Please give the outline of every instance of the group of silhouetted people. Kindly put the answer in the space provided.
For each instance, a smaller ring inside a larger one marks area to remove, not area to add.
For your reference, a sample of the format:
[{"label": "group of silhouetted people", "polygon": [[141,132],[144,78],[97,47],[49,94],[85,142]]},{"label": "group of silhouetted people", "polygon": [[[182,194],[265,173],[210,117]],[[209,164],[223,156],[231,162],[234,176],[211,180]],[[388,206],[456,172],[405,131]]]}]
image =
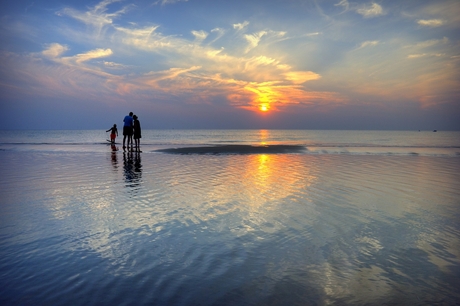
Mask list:
[{"label": "group of silhouetted people", "polygon": [[[123,128],[123,148],[124,150],[131,145],[131,150],[140,151],[141,126],[137,116],[130,112],[129,115],[125,116],[123,120],[124,123]],[[110,136],[110,140],[113,145],[118,134],[117,126],[115,123],[114,126],[105,132],[111,132]],[[125,146],[126,142],[127,138],[127,147]],[[134,143],[132,142],[134,138]]]}]

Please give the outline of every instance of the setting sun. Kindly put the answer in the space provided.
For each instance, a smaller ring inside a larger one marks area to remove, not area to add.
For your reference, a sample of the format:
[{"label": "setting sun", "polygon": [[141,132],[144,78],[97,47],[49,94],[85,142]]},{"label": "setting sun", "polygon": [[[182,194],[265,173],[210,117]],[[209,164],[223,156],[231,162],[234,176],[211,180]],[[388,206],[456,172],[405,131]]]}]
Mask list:
[{"label": "setting sun", "polygon": [[265,112],[269,110],[269,107],[265,104],[261,105],[260,105],[259,109],[261,110],[259,111]]}]

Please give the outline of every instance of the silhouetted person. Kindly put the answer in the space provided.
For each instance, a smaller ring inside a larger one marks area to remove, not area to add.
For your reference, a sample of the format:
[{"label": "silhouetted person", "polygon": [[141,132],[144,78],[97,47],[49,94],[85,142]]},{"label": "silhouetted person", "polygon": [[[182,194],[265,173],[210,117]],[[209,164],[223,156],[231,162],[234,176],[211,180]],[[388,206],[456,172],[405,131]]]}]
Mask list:
[{"label": "silhouetted person", "polygon": [[130,111],[129,115],[125,116],[123,122],[124,122],[123,131],[123,149],[125,149],[125,141],[127,137],[128,139],[127,144],[129,148],[130,143],[132,147],[133,143],[132,144],[133,127],[133,117],[132,119],[133,113],[131,112]]},{"label": "silhouetted person", "polygon": [[118,135],[117,125],[115,124],[114,123],[113,127],[106,131],[107,132],[111,131],[110,138],[112,144],[116,143],[115,142],[115,140]]},{"label": "silhouetted person", "polygon": [[135,144],[135,149],[140,152],[140,144],[141,132],[141,128],[140,123],[137,116],[135,114],[133,117],[134,124],[133,122],[134,130],[134,134],[133,136]]}]

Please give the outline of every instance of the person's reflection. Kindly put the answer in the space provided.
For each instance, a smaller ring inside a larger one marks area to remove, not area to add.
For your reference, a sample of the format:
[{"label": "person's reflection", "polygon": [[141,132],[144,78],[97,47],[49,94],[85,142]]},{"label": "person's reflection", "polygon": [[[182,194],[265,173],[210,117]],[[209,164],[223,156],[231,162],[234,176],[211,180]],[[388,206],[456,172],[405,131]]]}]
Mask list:
[{"label": "person's reflection", "polygon": [[134,153],[134,172],[138,175],[138,179],[142,178],[141,177],[142,172],[141,155],[139,151],[138,151]]},{"label": "person's reflection", "polygon": [[114,145],[116,144],[112,144],[111,147],[112,152],[111,155],[111,159],[112,165],[116,171],[117,167],[118,169],[118,163],[117,154],[118,148]]},{"label": "person's reflection", "polygon": [[141,184],[140,183],[142,173],[142,169],[140,153],[139,152],[127,151],[129,152],[124,151],[123,153],[124,169],[125,180],[127,187],[135,187]]}]

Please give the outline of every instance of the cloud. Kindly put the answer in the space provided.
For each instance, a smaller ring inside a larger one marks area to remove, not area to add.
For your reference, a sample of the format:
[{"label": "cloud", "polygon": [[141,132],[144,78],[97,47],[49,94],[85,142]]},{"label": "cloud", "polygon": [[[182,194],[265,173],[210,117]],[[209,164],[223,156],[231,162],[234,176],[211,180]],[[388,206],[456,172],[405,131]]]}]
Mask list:
[{"label": "cloud", "polygon": [[58,57],[68,50],[68,47],[60,44],[58,43],[53,43],[49,45],[48,45],[47,49],[46,49],[41,53],[47,57],[51,58],[55,58]]},{"label": "cloud", "polygon": [[449,43],[449,38],[445,37],[441,39],[436,39],[428,40],[416,43],[416,44],[404,46],[403,48],[409,50],[410,54],[406,58],[412,59],[424,57],[439,57],[445,55],[446,47]]},{"label": "cloud", "polygon": [[104,0],[99,3],[92,8],[85,12],[80,11],[72,8],[65,8],[55,14],[59,15],[57,16],[67,15],[88,25],[99,26],[97,27],[103,26],[107,24],[112,24],[113,18],[120,15],[126,11],[126,7],[119,11],[114,13],[106,13],[109,5],[113,3],[119,2],[122,0]]},{"label": "cloud", "polygon": [[234,106],[241,108],[250,110],[259,109],[260,105],[266,105],[272,110],[277,110],[284,107],[292,105],[310,105],[315,104],[342,103],[345,99],[332,92],[323,92],[305,91],[300,85],[292,84],[286,84],[282,82],[264,82],[260,83],[254,82],[246,83],[244,87],[238,87],[227,97]]},{"label": "cloud", "polygon": [[260,32],[252,34],[244,35],[244,37],[248,43],[248,47],[247,47],[245,52],[247,53],[248,52],[254,48],[257,47],[262,37],[268,33],[265,31],[260,31]]},{"label": "cloud", "polygon": [[412,54],[408,55],[407,59],[412,59],[424,57],[430,56],[431,57],[442,57],[446,55],[442,53],[434,53],[426,54],[428,53],[424,53],[422,54]]},{"label": "cloud", "polygon": [[362,43],[361,44],[359,48],[360,49],[362,48],[375,46],[379,44],[379,41],[366,41]]},{"label": "cloud", "polygon": [[428,55],[426,54],[409,54],[407,58],[411,59],[424,57]]},{"label": "cloud", "polygon": [[58,43],[55,43],[48,45],[47,49],[46,49],[40,53],[48,58],[52,59],[57,62],[68,64],[80,64],[87,61],[94,59],[106,57],[112,55],[113,53],[111,49],[104,49],[100,48],[96,49],[83,53],[68,57],[60,57],[64,53],[70,49],[66,46],[62,45]]},{"label": "cloud", "polygon": [[206,39],[208,35],[209,34],[205,31],[201,31],[203,30],[199,31],[194,31],[190,32],[196,37],[194,38],[198,41],[202,41]]},{"label": "cloud", "polygon": [[439,19],[432,19],[428,20],[418,20],[417,23],[422,26],[434,27],[438,27],[443,25],[444,23],[444,21]]},{"label": "cloud", "polygon": [[[14,84],[17,88],[15,93],[21,93],[22,96],[32,96],[36,99],[44,98],[69,97],[90,101],[111,101],[120,100],[118,96],[113,95],[114,89],[110,84],[119,83],[122,78],[99,70],[84,66],[75,65],[76,58],[70,58],[66,62],[65,58],[53,57],[58,53],[49,53],[45,51],[55,50],[56,43],[52,46],[40,53],[33,53],[26,55],[17,55],[0,53],[0,58],[5,64],[0,70],[7,69],[13,72],[8,74],[9,78],[6,84]],[[53,65],[48,61],[43,60],[42,55],[48,58],[52,57]]]},{"label": "cloud", "polygon": [[160,0],[155,2],[154,1],[153,5],[157,5],[159,4],[163,6],[165,5],[172,4],[179,2],[186,2],[189,0]]},{"label": "cloud", "polygon": [[120,40],[124,45],[137,48],[141,50],[146,50],[151,51],[165,48],[170,49],[176,47],[176,45],[181,45],[180,39],[173,37],[166,37],[161,34],[156,32],[158,26],[148,26],[143,28],[136,28],[114,27],[118,31],[113,35],[114,39]]},{"label": "cloud", "polygon": [[307,82],[307,81],[316,80],[320,79],[322,77],[318,74],[310,71],[293,71],[282,74],[286,77],[286,81],[287,79],[295,84],[301,84]]},{"label": "cloud", "polygon": [[340,7],[344,7],[344,11],[340,14],[342,14],[348,11],[353,11],[361,15],[366,18],[369,18],[379,16],[384,14],[384,12],[382,6],[376,3],[373,3],[365,5],[359,5],[355,3],[351,3],[347,0],[342,0],[338,3],[334,4],[334,6]]},{"label": "cloud", "polygon": [[365,17],[365,18],[369,18],[379,16],[385,14],[383,13],[383,9],[379,4],[375,3],[370,4],[372,5],[363,6],[362,8],[359,8],[355,11],[359,14]]},{"label": "cloud", "polygon": [[428,26],[432,27],[441,26],[456,29],[460,26],[460,6],[458,1],[437,1],[423,7],[423,10],[419,14],[419,16],[429,16],[429,18],[419,18],[423,21],[421,26]]},{"label": "cloud", "polygon": [[103,65],[108,68],[118,69],[127,68],[128,66],[121,64],[113,62],[103,61]]},{"label": "cloud", "polygon": [[220,38],[224,36],[225,32],[226,32],[225,29],[221,28],[215,28],[211,30],[211,33],[215,34],[215,38],[209,43],[211,44],[215,42],[220,39]]},{"label": "cloud", "polygon": [[436,39],[424,41],[416,44],[414,47],[419,48],[421,49],[431,47],[440,44],[447,44],[449,41],[450,40],[446,37],[442,38],[444,39]]},{"label": "cloud", "polygon": [[[181,35],[165,35],[158,31],[159,25],[139,26],[135,23],[125,21],[120,25],[114,25],[114,19],[125,10],[111,14],[107,12],[108,6],[117,1],[103,1],[84,12],[71,9],[64,9],[59,13],[83,22],[91,27],[110,29],[112,33],[104,40],[99,37],[95,42],[104,48],[88,48],[91,50],[68,56],[64,56],[70,49],[65,45],[57,43],[46,45],[40,56],[34,55],[40,62],[44,57],[53,61],[48,71],[44,73],[40,84],[44,84],[43,88],[51,89],[61,85],[63,90],[75,96],[79,93],[81,98],[97,95],[98,88],[121,99],[128,94],[132,100],[147,101],[154,97],[163,96],[166,101],[173,97],[178,97],[185,103],[209,103],[216,98],[226,97],[229,104],[247,109],[256,110],[261,102],[271,105],[273,110],[291,104],[327,103],[327,101],[342,101],[339,96],[332,92],[314,92],[303,87],[304,82],[320,79],[320,75],[311,71],[300,71],[285,63],[283,59],[276,56],[270,56],[277,46],[266,47],[286,38],[287,32],[267,29],[250,34],[245,34],[249,21],[229,25],[227,29],[221,28],[212,28],[209,33],[205,31],[191,31],[194,40]],[[116,52],[119,62],[120,56],[135,54],[137,50],[148,51],[138,53],[142,58],[142,63],[129,59],[129,65],[96,59],[111,57]],[[221,43],[215,48],[212,43],[219,39]],[[257,51],[249,57],[247,53],[252,50]],[[306,35],[318,35],[318,32]],[[206,40],[207,44],[201,44]],[[81,89],[88,87],[86,91]]]},{"label": "cloud", "polygon": [[222,36],[225,32],[225,29],[221,28],[215,28],[211,30],[211,33],[217,33],[218,36]]},{"label": "cloud", "polygon": [[99,49],[92,50],[86,53],[79,54],[73,57],[66,59],[75,59],[75,62],[79,64],[80,63],[94,59],[106,57],[112,55],[113,53],[111,49],[103,49],[99,48]]},{"label": "cloud", "polygon": [[346,0],[341,0],[340,2],[334,5],[335,6],[341,6],[345,8],[345,10],[348,10],[350,6],[349,2]]},{"label": "cloud", "polygon": [[147,26],[149,27],[131,29],[122,27],[115,27],[116,30],[124,33],[128,35],[129,36],[139,38],[147,38],[151,36],[156,30],[159,26]]},{"label": "cloud", "polygon": [[143,76],[138,77],[134,79],[134,82],[144,84],[149,86],[146,89],[150,88],[151,89],[153,88],[165,90],[171,90],[167,87],[163,86],[159,83],[166,80],[173,81],[181,75],[197,70],[202,68],[199,66],[193,66],[188,68],[169,68],[168,70],[160,71],[153,71],[148,73]]},{"label": "cloud", "polygon": [[117,11],[113,13],[106,13],[110,4],[118,2],[121,2],[121,0],[105,0],[94,6],[91,10],[84,12],[79,11],[72,8],[66,8],[56,13],[59,16],[66,15],[79,21],[87,25],[94,26],[98,33],[98,35],[105,26],[113,24],[113,19],[127,12],[132,5],[128,5]]},{"label": "cloud", "polygon": [[238,31],[240,31],[247,27],[249,24],[249,22],[247,21],[245,21],[242,23],[233,24],[233,28],[237,30]]}]

